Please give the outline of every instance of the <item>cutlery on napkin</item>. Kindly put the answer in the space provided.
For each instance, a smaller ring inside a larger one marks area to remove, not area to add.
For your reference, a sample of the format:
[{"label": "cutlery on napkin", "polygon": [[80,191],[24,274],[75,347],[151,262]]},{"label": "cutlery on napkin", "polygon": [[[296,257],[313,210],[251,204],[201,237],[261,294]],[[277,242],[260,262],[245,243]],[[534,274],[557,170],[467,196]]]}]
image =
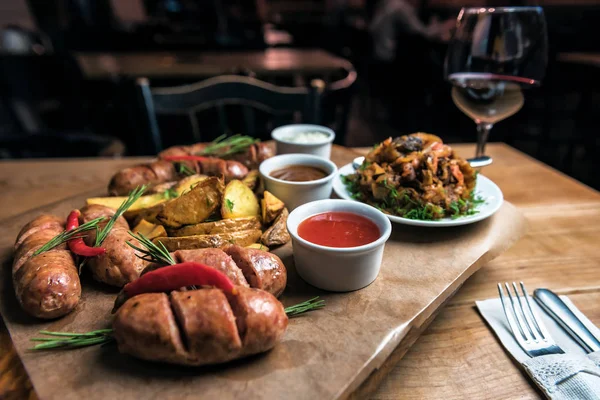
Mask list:
[{"label": "cutlery on napkin", "polygon": [[[514,337],[506,319],[500,299],[496,298],[476,302],[477,307],[504,347],[517,362],[523,366],[525,370],[548,398],[555,400],[569,400],[600,399],[600,351],[588,353],[552,318],[535,302],[531,300],[531,305],[542,320],[550,334],[558,346],[566,353],[547,355],[532,358],[521,348]],[[600,338],[600,330],[565,296],[559,296],[569,310],[580,319],[583,325],[596,336]]]}]

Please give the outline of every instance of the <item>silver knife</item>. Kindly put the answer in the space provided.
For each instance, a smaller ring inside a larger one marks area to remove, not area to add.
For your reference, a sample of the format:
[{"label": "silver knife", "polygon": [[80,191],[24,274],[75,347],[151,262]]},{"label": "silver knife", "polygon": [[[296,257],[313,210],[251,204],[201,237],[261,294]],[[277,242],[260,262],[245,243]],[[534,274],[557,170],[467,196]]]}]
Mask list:
[{"label": "silver knife", "polygon": [[588,352],[600,351],[600,338],[595,336],[555,293],[547,289],[541,289],[534,290],[534,298],[543,309],[568,333]]}]

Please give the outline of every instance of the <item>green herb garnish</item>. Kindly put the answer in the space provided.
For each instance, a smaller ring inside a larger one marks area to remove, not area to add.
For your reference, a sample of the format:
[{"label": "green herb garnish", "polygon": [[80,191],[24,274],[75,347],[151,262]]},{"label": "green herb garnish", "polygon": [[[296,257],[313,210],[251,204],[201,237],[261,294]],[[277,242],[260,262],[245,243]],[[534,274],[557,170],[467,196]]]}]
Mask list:
[{"label": "green herb garnish", "polygon": [[203,155],[221,157],[227,156],[246,151],[251,145],[260,142],[260,140],[248,136],[236,134],[228,138],[226,135],[221,135],[204,148],[201,154]]},{"label": "green herb garnish", "polygon": [[58,234],[45,244],[34,252],[31,256],[36,256],[42,253],[50,250],[70,240],[83,237],[82,233],[93,229],[97,229],[98,224],[104,220],[105,220],[105,217],[100,217],[93,220],[87,222],[72,230],[68,231],[64,231]]},{"label": "green herb garnish", "polygon": [[170,188],[166,190],[163,193],[164,198],[168,200],[175,198],[176,198],[180,195],[179,194],[176,189]]},{"label": "green herb garnish", "polygon": [[102,230],[97,233],[95,242],[94,247],[100,246],[107,236],[116,222],[116,220],[120,217],[139,199],[146,189],[146,185],[144,185],[135,189],[130,193],[128,198],[121,204],[114,214],[109,220]]},{"label": "green herb garnish", "polygon": [[233,212],[233,210],[235,203],[229,199],[225,199],[225,204],[229,212]]},{"label": "green herb garnish", "polygon": [[[113,329],[102,329],[83,333],[58,332],[46,331],[39,331],[40,334],[51,336],[42,338],[31,338],[30,340],[36,342],[43,342],[34,346],[31,350],[71,349],[75,348],[84,347],[100,344],[105,344],[114,342]],[[304,313],[319,309],[325,307],[325,300],[320,300],[318,296],[304,302],[284,308],[286,313],[289,317],[294,317]]]},{"label": "green herb garnish", "polygon": [[143,255],[141,256],[136,254],[137,257],[143,260],[160,264],[169,265],[174,265],[176,262],[171,255],[162,242],[159,241],[157,245],[141,233],[136,234],[130,231],[129,230],[129,235],[138,240],[144,247],[144,249],[140,248],[128,241],[125,243]]},{"label": "green herb garnish", "polygon": [[325,300],[318,300],[319,298],[318,296],[311,299],[301,303],[285,308],[286,314],[290,317],[296,316],[303,313],[321,308],[325,306]]},{"label": "green herb garnish", "polygon": [[31,350],[67,349],[83,347],[100,344],[105,344],[114,341],[114,337],[112,336],[113,330],[111,329],[102,329],[85,333],[54,332],[48,331],[41,331],[38,333],[54,337],[48,338],[32,338],[31,341],[38,342],[44,342],[34,346]]},{"label": "green herb garnish", "polygon": [[188,176],[194,175],[197,173],[196,172],[183,163],[178,163],[177,166],[177,171],[180,175],[181,174]]},{"label": "green herb garnish", "polygon": [[340,177],[352,199],[370,204],[383,212],[396,215],[405,218],[419,220],[436,220],[446,216],[454,219],[465,216],[473,215],[479,212],[476,208],[481,204],[485,203],[485,199],[480,196],[476,195],[474,189],[471,193],[468,199],[459,199],[450,203],[447,210],[440,206],[430,203],[425,203],[419,200],[412,199],[410,190],[400,190],[391,185],[385,179],[377,184],[389,191],[384,199],[376,201],[370,198],[361,190],[360,183],[360,176],[357,174],[351,174]]}]

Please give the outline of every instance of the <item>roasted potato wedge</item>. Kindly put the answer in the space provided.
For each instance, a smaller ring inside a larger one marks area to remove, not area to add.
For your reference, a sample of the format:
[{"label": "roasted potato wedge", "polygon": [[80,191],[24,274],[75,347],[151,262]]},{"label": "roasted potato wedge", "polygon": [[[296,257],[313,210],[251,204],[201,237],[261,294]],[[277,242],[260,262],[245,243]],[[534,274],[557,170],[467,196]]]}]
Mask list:
[{"label": "roasted potato wedge", "polygon": [[269,192],[265,190],[263,199],[261,200],[262,218],[264,223],[266,224],[270,223],[275,220],[282,210],[284,209],[285,205],[282,201],[275,196]]},{"label": "roasted potato wedge", "polygon": [[259,206],[258,201],[252,190],[241,181],[237,180],[232,180],[226,185],[223,197],[223,202],[221,206],[221,213],[223,218],[226,219],[255,216],[259,216],[260,209]]},{"label": "roasted potato wedge", "polygon": [[242,182],[252,190],[254,191],[254,189],[258,186],[259,176],[259,171],[257,170],[250,170],[246,176],[247,177],[243,178]]},{"label": "roasted potato wedge", "polygon": [[232,244],[236,244],[242,246],[247,246],[254,243],[260,238],[262,233],[260,229],[250,229],[241,231],[224,233],[209,235],[197,235],[181,237],[164,237],[156,238],[152,241],[155,243],[161,242],[170,252],[182,249],[213,248],[217,248]]},{"label": "roasted potato wedge", "polygon": [[169,201],[165,204],[157,215],[156,220],[167,227],[172,228],[179,228],[185,225],[189,225],[201,223],[208,217],[221,205],[221,201],[223,190],[223,181],[215,177],[211,177],[201,181],[189,191],[184,193],[179,197]]},{"label": "roasted potato wedge", "polygon": [[265,251],[269,251],[269,248],[264,245],[260,243],[254,243],[252,244],[244,247],[248,248],[252,248],[261,250]]},{"label": "roasted potato wedge", "polygon": [[[131,206],[124,215],[126,219],[133,218],[143,210],[147,209],[167,201],[169,198],[162,193],[154,193],[156,194],[144,195],[142,196],[135,202]],[[109,197],[104,197],[88,198],[86,201],[86,205],[96,204],[105,206],[116,210],[127,198],[127,196],[113,196]]]},{"label": "roasted potato wedge", "polygon": [[184,193],[192,188],[197,184],[208,178],[209,177],[205,175],[198,174],[194,175],[191,175],[184,178],[179,181],[173,188],[179,197]]},{"label": "roasted potato wedge", "polygon": [[154,224],[143,219],[131,230],[135,233],[140,233],[149,239],[153,239],[157,237],[164,237],[168,235],[165,229],[162,225]]},{"label": "roasted potato wedge", "polygon": [[169,236],[178,237],[195,235],[216,234],[252,229],[261,229],[262,225],[260,219],[257,217],[242,217],[244,218],[225,219],[216,221],[184,226],[177,229],[168,229]]},{"label": "roasted potato wedge", "polygon": [[284,208],[279,215],[275,220],[272,226],[267,229],[261,236],[261,243],[267,246],[272,246],[281,245],[287,243],[291,239],[286,226],[289,213],[287,209],[288,208]]}]

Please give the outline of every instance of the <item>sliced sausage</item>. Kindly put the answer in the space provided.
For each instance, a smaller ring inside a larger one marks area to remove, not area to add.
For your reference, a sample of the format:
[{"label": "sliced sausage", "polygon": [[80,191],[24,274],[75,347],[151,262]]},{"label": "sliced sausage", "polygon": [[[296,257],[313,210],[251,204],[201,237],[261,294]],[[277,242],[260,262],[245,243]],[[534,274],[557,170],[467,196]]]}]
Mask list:
[{"label": "sliced sausage", "polygon": [[269,350],[282,338],[287,326],[288,320],[282,305],[272,294],[256,289],[238,287],[238,294],[226,296],[220,289],[204,289],[182,292],[172,292],[169,298],[164,293],[148,293],[131,298],[118,310],[113,323],[114,334],[120,351],[147,360],[197,366],[224,362]]},{"label": "sliced sausage", "polygon": [[283,263],[279,257],[274,254],[258,249],[248,248],[235,245],[224,247],[224,252],[231,256],[233,260],[242,271],[250,287],[264,290],[278,297],[284,291],[287,281],[287,271]]},{"label": "sliced sausage", "polygon": [[34,256],[33,253],[64,230],[63,221],[57,217],[49,215],[42,215],[29,223],[22,229],[16,241],[16,248],[13,266],[13,284],[16,296],[23,309],[29,314],[39,318],[50,319],[61,317],[72,311],[76,306],[81,296],[81,287],[77,269],[73,257],[64,244]]},{"label": "sliced sausage", "polygon": [[183,250],[178,250],[173,253],[173,257],[177,263],[190,262],[197,262],[214,268],[225,274],[232,282],[235,285],[248,287],[249,286],[241,270],[236,264],[230,256],[220,249],[212,248],[207,248],[205,249]]},{"label": "sliced sausage", "polygon": [[273,295],[263,290],[248,288],[238,288],[238,294],[234,296],[230,296],[231,306],[236,318],[239,333],[242,339],[243,346],[241,355],[245,356],[260,353],[268,350],[274,347],[277,342],[281,339],[287,327],[288,319],[283,306]]},{"label": "sliced sausage", "polygon": [[119,310],[113,322],[114,335],[120,352],[132,355],[145,360],[178,363],[187,359],[187,353],[184,347],[178,327],[167,295],[163,293],[147,293],[129,299]]},{"label": "sliced sausage", "polygon": [[195,365],[222,363],[238,357],[241,351],[242,345],[236,325],[236,319],[225,295],[220,289],[205,289],[182,292],[173,291],[170,296],[174,312],[186,344],[189,355],[189,363]]}]

